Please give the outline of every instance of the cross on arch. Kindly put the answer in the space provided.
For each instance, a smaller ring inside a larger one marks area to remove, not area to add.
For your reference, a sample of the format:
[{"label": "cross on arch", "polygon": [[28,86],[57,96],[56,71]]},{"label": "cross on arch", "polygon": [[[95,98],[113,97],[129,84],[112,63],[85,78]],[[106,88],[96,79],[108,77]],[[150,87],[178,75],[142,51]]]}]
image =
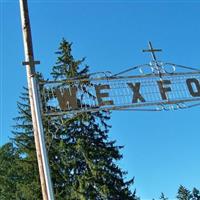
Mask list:
[{"label": "cross on arch", "polygon": [[156,52],[160,52],[163,50],[161,49],[154,49],[151,42],[149,40],[148,45],[149,49],[143,50],[143,52],[147,52],[151,53],[153,61],[157,61],[157,59],[155,53]]}]

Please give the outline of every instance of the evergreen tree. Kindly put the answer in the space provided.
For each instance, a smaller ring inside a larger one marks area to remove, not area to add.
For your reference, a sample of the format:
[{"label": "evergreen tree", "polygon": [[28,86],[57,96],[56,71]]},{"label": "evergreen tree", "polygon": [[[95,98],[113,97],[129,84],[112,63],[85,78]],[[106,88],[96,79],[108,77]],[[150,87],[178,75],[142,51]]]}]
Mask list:
[{"label": "evergreen tree", "polygon": [[34,180],[36,177],[38,180],[38,176],[35,176],[36,170],[34,170],[34,164],[33,166],[29,163],[29,159],[25,157],[21,157],[18,151],[14,146],[12,143],[8,143],[6,144],[0,148],[0,199],[3,200],[9,200],[18,199],[22,200],[33,199],[42,199],[36,194],[40,194],[38,184],[39,182],[36,183]]},{"label": "evergreen tree", "polygon": [[[137,199],[135,192],[131,193],[130,186],[133,182],[133,178],[129,181],[124,181],[126,173],[118,167],[116,162],[120,160],[122,156],[119,151],[123,146],[116,146],[114,141],[109,141],[108,136],[108,132],[110,127],[107,123],[110,117],[108,112],[102,111],[101,112],[80,114],[72,118],[66,115],[61,117],[44,117],[43,122],[46,143],[52,175],[55,197],[58,200],[64,199],[75,200],[132,200]],[[11,148],[11,158],[13,152],[16,159],[16,167],[21,168],[17,172],[18,179],[14,178],[16,186],[12,192],[16,199],[41,199],[40,187],[33,135],[33,130],[30,112],[29,100],[26,88],[21,97],[21,102],[18,103],[19,116],[15,119],[16,123],[13,141],[15,144],[14,153]],[[62,80],[74,77],[89,77],[88,72],[88,65],[80,69],[85,59],[75,60],[71,53],[71,45],[64,39],[59,46],[57,65],[53,67],[52,75],[55,80]],[[9,194],[9,188],[4,192]],[[46,106],[43,101],[43,106]]]},{"label": "evergreen tree", "polygon": [[15,182],[17,177],[16,174],[16,160],[18,157],[14,148],[13,147],[12,143],[8,143],[6,144],[0,148],[0,198],[1,200],[14,199],[15,195],[16,187]]},{"label": "evergreen tree", "polygon": [[38,167],[37,163],[35,146],[33,132],[33,128],[32,124],[30,106],[28,90],[27,88],[23,88],[24,92],[21,94],[19,103],[18,101],[17,104],[19,117],[14,118],[15,122],[14,128],[12,141],[14,142],[19,158],[17,161],[20,171],[18,172],[20,179],[20,181],[15,183],[18,185],[16,192],[16,196],[19,198],[17,199],[22,199],[26,200],[28,199],[33,200],[42,199],[40,184]]},{"label": "evergreen tree", "polygon": [[190,191],[183,186],[181,185],[178,190],[177,199],[180,200],[191,200],[192,196]]},{"label": "evergreen tree", "polygon": [[163,200],[168,200],[168,198],[163,194],[165,193],[161,193],[160,199]]},{"label": "evergreen tree", "polygon": [[193,188],[192,192],[188,190],[188,189],[181,185],[178,190],[178,192],[177,199],[180,200],[200,200],[200,192],[197,188]]},{"label": "evergreen tree", "polygon": [[[52,160],[58,164],[54,165],[55,175],[58,175],[57,170],[57,166],[61,164],[62,166],[62,171],[60,171],[59,178],[54,177],[54,180],[57,186],[57,180],[63,180],[63,176],[65,181],[62,181],[62,186],[57,188],[57,192],[63,192],[63,196],[68,197],[68,199],[83,199],[88,200],[96,199],[103,200],[109,199],[118,200],[125,199],[129,200],[136,199],[135,193],[130,192],[129,186],[133,183],[133,179],[125,183],[124,178],[125,173],[117,166],[116,161],[120,160],[123,156],[118,151],[123,147],[115,145],[115,141],[108,141],[108,134],[109,126],[106,122],[110,118],[108,112],[98,112],[96,113],[87,113],[79,115],[71,119],[66,116],[49,121],[49,130],[54,130],[55,126],[54,124],[58,124],[56,135],[53,140],[54,154]],[[59,51],[57,53],[59,56],[56,64],[53,68],[52,76],[56,80],[63,80],[75,77],[79,78],[88,77],[88,66],[86,66],[81,69],[80,68],[84,61],[84,59],[78,60],[76,62],[71,53],[71,45],[65,40],[63,40],[60,45]],[[87,86],[85,86],[85,90],[87,90]]]},{"label": "evergreen tree", "polygon": [[193,187],[192,194],[192,200],[200,200],[200,191],[198,189],[194,188]]}]

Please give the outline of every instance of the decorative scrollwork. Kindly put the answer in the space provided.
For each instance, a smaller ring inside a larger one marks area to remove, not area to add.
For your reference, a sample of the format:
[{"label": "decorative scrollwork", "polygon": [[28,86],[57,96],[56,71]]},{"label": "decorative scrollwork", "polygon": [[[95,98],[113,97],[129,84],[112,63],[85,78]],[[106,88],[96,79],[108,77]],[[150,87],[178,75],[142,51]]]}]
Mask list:
[{"label": "decorative scrollwork", "polygon": [[112,72],[108,71],[104,71],[106,72],[99,72],[91,73],[89,74],[90,78],[99,78],[103,76],[104,77],[108,77],[112,76]]},{"label": "decorative scrollwork", "polygon": [[150,64],[152,71],[152,73],[157,74],[161,73],[162,75],[162,73],[171,74],[175,72],[176,70],[176,69],[175,65],[170,65],[167,63],[165,63],[161,61],[151,61]]},{"label": "decorative scrollwork", "polygon": [[112,77],[116,77],[119,76],[124,75],[133,71],[136,72],[137,69],[141,75],[148,75],[153,74],[155,75],[170,74],[168,75],[176,73],[178,69],[180,69],[187,70],[192,71],[190,70],[199,72],[200,70],[195,68],[189,67],[168,62],[156,61],[151,61],[149,64],[145,64],[139,65],[132,67],[131,67],[126,70],[125,70],[113,75]]},{"label": "decorative scrollwork", "polygon": [[173,74],[176,70],[176,69],[175,65],[169,65],[168,63],[164,63],[160,61],[152,61],[148,64],[145,64],[140,66],[139,68],[139,72],[144,75],[151,74]]}]

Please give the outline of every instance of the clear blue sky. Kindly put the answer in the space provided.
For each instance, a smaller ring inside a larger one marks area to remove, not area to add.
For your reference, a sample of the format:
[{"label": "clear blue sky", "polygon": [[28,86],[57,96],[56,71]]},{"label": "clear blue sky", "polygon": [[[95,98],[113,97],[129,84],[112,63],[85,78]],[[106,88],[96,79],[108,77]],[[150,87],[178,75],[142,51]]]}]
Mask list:
[{"label": "clear blue sky", "polygon": [[[83,1],[36,1],[30,0],[29,5],[35,54],[36,60],[41,60],[41,65],[37,66],[37,70],[43,73],[48,77],[51,67],[55,62],[56,58],[54,54],[63,36],[74,44],[73,49],[74,57],[79,58],[87,56],[86,63],[91,66],[91,72],[109,70],[115,73],[134,65],[146,63],[150,60],[149,55],[144,54],[140,51],[147,46],[147,41],[151,40],[156,48],[163,48],[163,53],[159,53],[159,59],[194,67],[200,67],[200,2],[196,1]],[[137,189],[137,194],[143,199],[158,198],[162,191],[172,200],[175,196],[179,185],[182,184],[190,189],[194,187],[200,188],[200,128],[199,123],[200,107],[188,110],[164,112],[112,112],[110,137],[117,140],[117,144],[125,146],[123,153],[123,160],[119,163],[123,169],[128,171],[128,178],[135,176],[135,183],[133,187]],[[1,121],[0,138],[0,145],[6,143],[11,133],[12,118],[17,115],[16,104],[23,86],[27,86],[25,68],[20,64],[24,59],[19,6],[17,0],[0,0],[1,14],[0,62],[1,98],[0,117]]]}]

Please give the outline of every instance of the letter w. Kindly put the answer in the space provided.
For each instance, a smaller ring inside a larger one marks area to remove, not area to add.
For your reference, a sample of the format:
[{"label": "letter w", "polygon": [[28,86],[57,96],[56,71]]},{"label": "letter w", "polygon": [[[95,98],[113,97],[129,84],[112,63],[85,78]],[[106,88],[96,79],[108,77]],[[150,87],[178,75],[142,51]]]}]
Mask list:
[{"label": "letter w", "polygon": [[71,108],[74,109],[78,108],[77,104],[77,100],[76,96],[77,88],[75,87],[71,87],[73,88],[66,88],[62,90],[58,89],[56,89],[55,93],[59,103],[59,105],[62,111],[63,110],[70,110]]}]

